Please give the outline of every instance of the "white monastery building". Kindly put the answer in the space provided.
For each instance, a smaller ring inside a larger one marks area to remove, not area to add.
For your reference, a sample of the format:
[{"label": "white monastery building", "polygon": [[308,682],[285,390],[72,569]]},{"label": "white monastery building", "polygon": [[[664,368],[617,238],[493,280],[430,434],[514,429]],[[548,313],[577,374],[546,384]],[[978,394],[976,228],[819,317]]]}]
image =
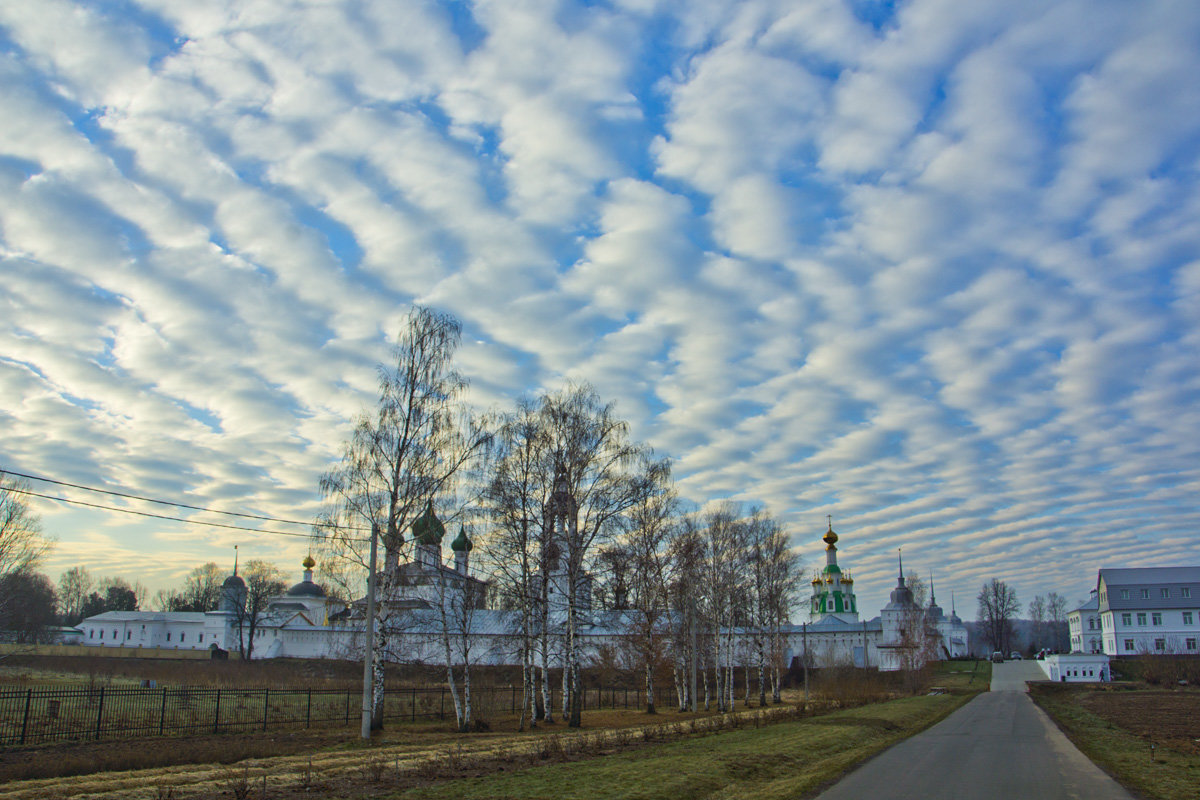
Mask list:
[{"label": "white monastery building", "polygon": [[[1200,653],[1200,566],[1099,569],[1096,592],[1096,610],[1099,620],[1102,651],[1109,655]],[[1089,612],[1081,611],[1081,620]]]},{"label": "white monastery building", "polygon": [[[932,595],[928,607],[918,607],[901,569],[888,606],[875,619],[860,620],[852,575],[837,564],[837,535],[830,525],[824,536],[826,566],[811,580],[812,592],[807,604],[809,621],[783,626],[785,664],[797,659],[814,667],[850,664],[888,671],[922,666],[926,661],[967,656],[967,630],[953,609],[947,617]],[[385,553],[377,601],[383,605],[392,642],[386,657],[397,662],[439,663],[444,657],[442,610],[457,602],[456,608],[470,607],[471,662],[481,664],[519,664],[519,612],[485,608],[486,583],[470,573],[469,555],[474,545],[462,530],[451,544],[452,561],[442,559],[444,528],[431,507],[412,525],[414,559],[402,563],[396,550]],[[314,560],[305,558],[302,580],[280,595],[270,598],[266,610],[254,625],[252,658],[362,658],[365,597],[347,604],[331,600],[313,578]],[[238,652],[250,632],[244,610],[247,586],[235,571],[224,583],[219,610],[207,612],[107,612],[84,620],[80,625],[82,645],[129,648],[157,648]],[[596,659],[601,650],[620,645],[631,629],[629,611],[592,608],[592,582],[589,576],[575,588],[582,623],[579,628],[585,653]],[[558,564],[548,577],[548,597],[562,597],[567,590],[565,564]],[[554,626],[563,626],[566,612],[551,602],[550,619]],[[739,632],[746,653],[750,652],[750,632]]]},{"label": "white monastery building", "polygon": [[1070,639],[1071,653],[1103,653],[1102,626],[1098,605],[1097,592],[1093,590],[1092,595],[1088,601],[1068,613],[1067,617]]}]

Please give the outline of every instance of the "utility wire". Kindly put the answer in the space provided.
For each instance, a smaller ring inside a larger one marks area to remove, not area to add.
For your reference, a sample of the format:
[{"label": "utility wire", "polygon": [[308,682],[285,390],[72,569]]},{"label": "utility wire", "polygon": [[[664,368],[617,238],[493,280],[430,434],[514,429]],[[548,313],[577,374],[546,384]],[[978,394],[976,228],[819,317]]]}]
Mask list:
[{"label": "utility wire", "polygon": [[109,506],[50,495],[9,486],[8,491],[19,494],[37,497],[54,501],[84,506],[97,509],[185,523],[226,529],[241,530],[264,534],[302,538],[308,538],[310,534],[297,532],[266,530],[242,526],[194,520],[185,518]]},{"label": "utility wire", "polygon": [[[268,516],[226,511],[152,498],[110,490],[91,487],[39,476],[0,469],[0,474],[6,474],[18,477],[91,492],[157,504],[229,516],[298,525],[310,526],[312,521],[300,521]],[[346,526],[349,530],[369,531],[369,528],[358,526]],[[92,506],[109,510],[122,511],[122,509],[99,506]],[[64,502],[80,502],[59,498],[49,497],[49,499],[58,499]],[[166,519],[181,519],[174,517],[160,517]],[[256,530],[251,528],[238,528],[245,530]],[[144,514],[149,517],[157,515]],[[86,503],[79,503],[83,505],[91,505]]]}]

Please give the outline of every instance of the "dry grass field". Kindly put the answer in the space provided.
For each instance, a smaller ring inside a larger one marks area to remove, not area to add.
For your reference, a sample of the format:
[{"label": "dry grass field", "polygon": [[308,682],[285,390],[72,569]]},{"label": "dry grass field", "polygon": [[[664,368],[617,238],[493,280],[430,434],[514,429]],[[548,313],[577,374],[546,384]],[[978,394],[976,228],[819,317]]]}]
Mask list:
[{"label": "dry grass field", "polygon": [[1193,688],[1153,688],[1141,683],[1112,684],[1031,684],[1031,695],[1085,754],[1123,784],[1144,797],[1165,800],[1195,800],[1200,784],[1200,690]]},{"label": "dry grass field", "polygon": [[[740,702],[735,715],[683,714],[669,708],[654,717],[633,709],[586,711],[583,731],[568,730],[560,723],[518,733],[516,715],[490,713],[486,731],[465,735],[455,733],[449,720],[393,724],[367,744],[357,737],[357,727],[319,730],[290,730],[57,745],[0,751],[0,800],[91,797],[175,798],[194,797],[259,797],[267,786],[266,797],[347,796],[387,778],[410,786],[507,773],[549,763],[570,762],[722,731],[751,729],[887,700],[905,692],[895,677],[848,670],[832,670],[812,675],[810,701],[806,706],[800,683],[787,690],[784,703],[760,708]],[[137,682],[152,674],[162,684],[186,681],[190,685],[242,685],[250,676],[274,688],[307,679],[331,687],[358,680],[357,665],[303,662],[226,666],[197,671],[195,662],[111,664],[101,679],[91,671],[102,665],[4,662],[0,683],[34,686],[88,683],[96,681]],[[946,665],[924,679],[949,691],[944,702],[961,703],[962,696],[987,686],[988,666]],[[395,689],[427,682],[432,675],[412,673],[395,675],[388,683]],[[941,711],[943,701],[932,697],[917,717]],[[504,680],[504,673],[484,673],[484,679]],[[904,726],[877,732],[892,736]]]}]

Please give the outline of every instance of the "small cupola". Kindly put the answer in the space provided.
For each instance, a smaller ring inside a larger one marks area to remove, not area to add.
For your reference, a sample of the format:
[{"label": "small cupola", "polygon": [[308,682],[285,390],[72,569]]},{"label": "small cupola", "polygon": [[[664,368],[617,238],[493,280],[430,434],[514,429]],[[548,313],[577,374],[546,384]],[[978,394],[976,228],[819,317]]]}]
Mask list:
[{"label": "small cupola", "polygon": [[466,536],[465,527],[460,527],[460,531],[458,535],[451,544],[451,549],[457,553],[462,552],[470,552],[474,547],[474,543]]}]

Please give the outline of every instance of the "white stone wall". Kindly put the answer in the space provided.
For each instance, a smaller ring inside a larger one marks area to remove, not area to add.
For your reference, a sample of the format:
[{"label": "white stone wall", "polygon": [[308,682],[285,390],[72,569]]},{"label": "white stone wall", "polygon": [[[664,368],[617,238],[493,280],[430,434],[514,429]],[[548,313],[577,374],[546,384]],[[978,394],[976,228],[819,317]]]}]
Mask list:
[{"label": "white stone wall", "polygon": [[1052,654],[1037,662],[1048,680],[1059,682],[1098,682],[1112,680],[1108,656],[1104,654],[1093,654],[1073,653],[1071,654]]}]

